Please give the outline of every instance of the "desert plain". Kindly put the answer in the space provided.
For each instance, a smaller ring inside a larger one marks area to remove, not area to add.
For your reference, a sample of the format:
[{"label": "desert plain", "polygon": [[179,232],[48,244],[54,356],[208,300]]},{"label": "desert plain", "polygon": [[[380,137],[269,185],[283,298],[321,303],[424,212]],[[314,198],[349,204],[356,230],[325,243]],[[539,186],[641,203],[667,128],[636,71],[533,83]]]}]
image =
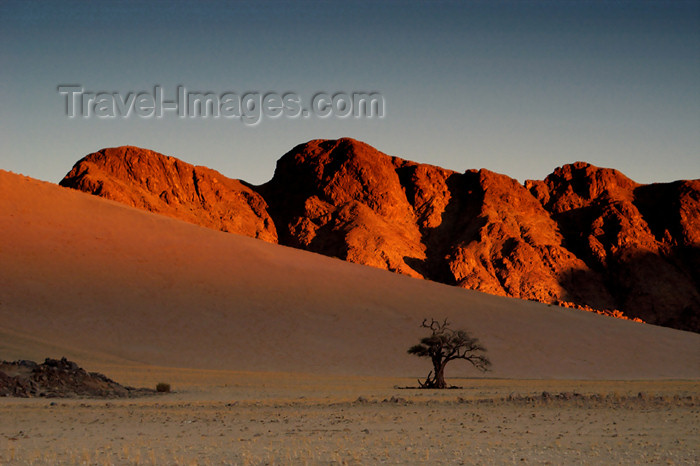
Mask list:
[{"label": "desert plain", "polygon": [[[392,384],[412,383],[407,379],[368,377],[328,377],[297,374],[249,373],[148,368],[140,371],[113,371],[120,379],[147,386],[160,379],[175,381],[175,393],[143,398],[111,400],[81,399],[6,399],[0,406],[0,461],[4,464],[459,464],[691,464],[698,461],[700,414],[697,382],[667,381],[564,381],[538,380],[453,379],[462,389],[436,391],[395,389]],[[553,398],[542,398],[545,390]]]},{"label": "desert plain", "polygon": [[[217,232],[6,172],[0,172],[0,360],[35,359],[64,356],[126,385],[151,387],[160,382],[171,383],[172,393],[125,399],[0,398],[0,464],[502,464],[696,464],[700,454],[700,336],[693,333],[632,322],[534,302],[499,297],[402,276],[232,234]],[[462,388],[442,391],[403,389],[427,374],[429,363],[405,353],[424,333],[419,325],[424,317],[449,318],[457,328],[466,328],[485,344],[494,369],[485,375],[458,361],[448,367],[447,380]]]}]

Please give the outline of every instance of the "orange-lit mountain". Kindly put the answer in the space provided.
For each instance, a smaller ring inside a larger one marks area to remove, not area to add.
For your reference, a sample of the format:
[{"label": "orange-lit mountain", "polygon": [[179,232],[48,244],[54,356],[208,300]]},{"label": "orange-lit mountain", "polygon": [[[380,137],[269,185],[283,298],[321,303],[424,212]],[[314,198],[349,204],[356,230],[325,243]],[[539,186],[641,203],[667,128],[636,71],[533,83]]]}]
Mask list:
[{"label": "orange-lit mountain", "polygon": [[579,162],[559,168],[543,181],[527,181],[524,186],[512,178],[483,169],[461,173],[388,156],[366,144],[350,139],[311,141],[296,147],[279,159],[274,176],[267,184],[256,186],[228,178],[208,168],[194,166],[148,150],[131,147],[108,148],[81,159],[59,184],[211,228],[242,234],[420,278],[511,297],[601,309],[617,309],[646,322],[700,332],[700,180],[648,185],[638,184],[616,171]]},{"label": "orange-lit mountain", "polygon": [[209,228],[246,235],[272,242],[277,242],[275,227],[267,212],[268,207],[264,199],[246,183],[228,178],[215,171],[205,167],[195,166],[155,152],[135,147],[126,146],[101,150],[82,159],[59,184],[78,189],[138,208],[160,213]]}]

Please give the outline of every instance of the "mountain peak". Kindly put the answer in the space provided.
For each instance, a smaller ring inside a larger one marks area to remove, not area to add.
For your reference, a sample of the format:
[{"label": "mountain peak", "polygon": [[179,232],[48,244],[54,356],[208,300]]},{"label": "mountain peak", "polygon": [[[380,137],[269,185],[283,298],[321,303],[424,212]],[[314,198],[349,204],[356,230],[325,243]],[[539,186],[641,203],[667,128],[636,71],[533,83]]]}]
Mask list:
[{"label": "mountain peak", "polygon": [[88,155],[75,164],[71,171],[60,181],[59,185],[92,193],[134,207],[163,214],[214,229],[250,236],[272,242],[277,242],[277,235],[272,221],[267,212],[267,205],[263,198],[240,180],[229,179],[217,171],[204,167],[197,167],[172,157],[153,151],[132,146],[111,147]]}]

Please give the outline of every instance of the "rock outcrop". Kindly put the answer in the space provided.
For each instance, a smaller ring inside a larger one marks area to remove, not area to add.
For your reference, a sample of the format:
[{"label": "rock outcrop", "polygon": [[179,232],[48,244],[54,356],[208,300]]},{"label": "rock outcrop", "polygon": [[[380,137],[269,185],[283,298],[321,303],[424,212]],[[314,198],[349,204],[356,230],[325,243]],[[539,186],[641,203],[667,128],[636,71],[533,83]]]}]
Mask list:
[{"label": "rock outcrop", "polygon": [[239,180],[230,179],[209,168],[191,165],[174,158],[152,151],[130,146],[103,149],[80,160],[59,184],[92,193],[124,204],[158,213],[210,228],[254,237],[270,242],[277,242],[277,235],[272,220],[267,213],[267,205],[264,199],[247,184]]},{"label": "rock outcrop", "polygon": [[32,397],[93,397],[114,398],[140,396],[154,394],[154,390],[132,388],[123,386],[101,374],[93,372],[89,373],[82,369],[75,363],[64,358],[59,360],[47,358],[43,364],[25,360],[11,362],[5,361],[0,361],[0,396],[21,397],[25,398]]},{"label": "rock outcrop", "polygon": [[343,139],[336,141],[317,140],[297,146],[278,161],[274,176],[270,182],[260,187],[259,191],[268,202],[280,239],[280,243],[366,265],[378,267],[416,277],[424,276],[411,262],[426,260],[426,253],[412,207],[403,191],[396,165],[398,161],[363,143],[349,139]]},{"label": "rock outcrop", "polygon": [[641,186],[615,170],[600,168],[580,162],[558,168],[543,181],[527,181],[524,186],[513,179],[484,169],[460,173],[383,154],[363,142],[347,139],[315,140],[297,146],[279,160],[272,180],[256,187],[151,151],[129,147],[102,150],[79,161],[60,184],[211,228],[238,233],[412,276],[500,295],[589,309],[606,310],[607,315],[636,317],[651,323],[700,332],[700,180]]},{"label": "rock outcrop", "polygon": [[636,183],[615,170],[596,167],[581,161],[558,169],[543,181],[530,181],[525,184],[555,220],[564,237],[566,246],[586,263],[584,278],[600,277],[614,298],[616,307],[649,322],[677,328],[696,331],[700,331],[700,180],[644,185]]}]

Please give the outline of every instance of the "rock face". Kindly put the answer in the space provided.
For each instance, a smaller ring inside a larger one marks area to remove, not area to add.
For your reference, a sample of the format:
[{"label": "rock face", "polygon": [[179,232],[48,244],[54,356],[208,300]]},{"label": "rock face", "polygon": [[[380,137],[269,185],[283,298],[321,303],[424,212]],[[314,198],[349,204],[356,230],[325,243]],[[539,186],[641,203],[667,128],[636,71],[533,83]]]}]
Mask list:
[{"label": "rock face", "polygon": [[105,397],[109,398],[139,396],[156,393],[152,390],[125,387],[98,373],[89,373],[82,369],[75,363],[63,358],[59,360],[47,358],[43,364],[25,360],[12,362],[0,361],[0,396],[26,397]]},{"label": "rock face", "polygon": [[348,138],[335,141],[316,140],[296,147],[278,161],[273,179],[258,189],[268,201],[281,243],[358,263],[382,268],[417,277],[424,276],[413,266],[413,261],[425,261],[427,248],[421,243],[422,236],[412,207],[403,191],[397,166],[400,161],[379,152],[366,144]]},{"label": "rock face", "polygon": [[700,331],[700,180],[684,181],[661,184],[639,185],[615,170],[600,168],[580,162],[557,169],[543,181],[530,181],[525,184],[554,219],[564,236],[566,246],[586,263],[582,278],[594,277],[602,280],[614,299],[615,306],[646,321],[681,329]]},{"label": "rock face", "polygon": [[461,173],[391,157],[363,143],[350,139],[309,141],[294,148],[279,160],[273,178],[266,184],[255,187],[156,153],[132,147],[106,149],[88,156],[76,164],[60,184],[209,227],[242,234],[412,276],[495,294],[590,309],[606,309],[618,318],[623,313],[652,323],[700,332],[700,180],[641,186],[618,172],[579,162],[561,167],[543,181],[527,181],[524,186],[512,178],[482,169]]},{"label": "rock face", "polygon": [[242,181],[230,179],[209,168],[194,166],[176,159],[152,151],[129,146],[105,149],[87,156],[78,162],[59,184],[88,192],[135,207],[166,215],[213,229],[241,234],[273,242],[278,240],[273,222],[267,213],[267,204],[263,198]]}]

